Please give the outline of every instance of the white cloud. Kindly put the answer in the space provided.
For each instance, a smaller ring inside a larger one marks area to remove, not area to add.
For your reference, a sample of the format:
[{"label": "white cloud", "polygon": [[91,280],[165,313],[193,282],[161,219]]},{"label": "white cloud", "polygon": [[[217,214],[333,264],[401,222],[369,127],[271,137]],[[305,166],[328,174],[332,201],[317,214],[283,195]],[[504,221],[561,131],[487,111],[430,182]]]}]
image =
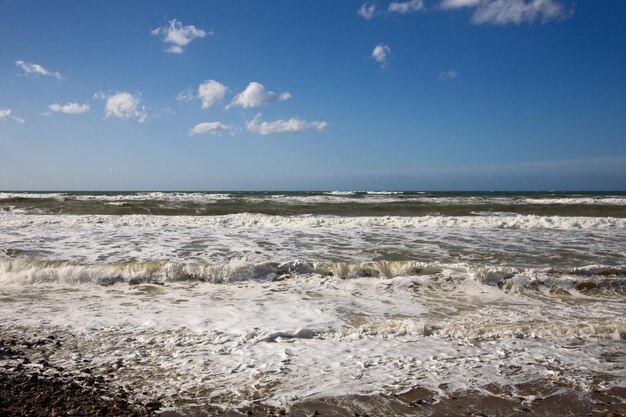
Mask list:
[{"label": "white cloud", "polygon": [[450,69],[439,74],[438,79],[441,81],[445,81],[457,78],[460,74],[456,71],[454,69]]},{"label": "white cloud", "polygon": [[229,125],[226,125],[220,122],[206,122],[198,124],[189,130],[189,135],[208,134],[216,136],[221,136],[222,134],[232,132],[233,128]]},{"label": "white cloud", "polygon": [[424,9],[423,0],[411,0],[403,2],[394,2],[390,3],[388,7],[388,11],[398,13],[405,14],[419,11]]},{"label": "white cloud", "polygon": [[565,17],[566,13],[562,5],[552,0],[532,0],[528,1],[522,0],[498,0],[494,1],[481,3],[474,15],[472,21],[477,24],[487,23],[496,24],[505,24],[510,23],[519,24],[525,22],[532,22],[536,20],[540,20],[544,22],[555,19]]},{"label": "white cloud", "polygon": [[4,109],[0,108],[0,121],[4,121],[11,120],[21,124],[25,122],[25,120],[24,119],[14,115],[11,109]]},{"label": "white cloud", "polygon": [[182,102],[188,102],[192,100],[193,100],[194,96],[193,89],[190,87],[188,87],[182,91],[176,96],[176,100]]},{"label": "white cloud", "polygon": [[31,75],[36,77],[41,76],[49,76],[57,79],[58,81],[63,79],[62,75],[58,72],[54,72],[49,70],[38,64],[29,63],[21,60],[16,60],[16,66],[22,70],[25,75]]},{"label": "white cloud", "polygon": [[249,108],[261,106],[275,100],[287,100],[291,98],[291,94],[289,92],[285,92],[278,94],[271,91],[267,91],[262,84],[253,81],[249,83],[245,90],[235,96],[231,103],[226,107],[227,109],[234,106],[239,106],[243,108]]},{"label": "white cloud", "polygon": [[105,108],[106,118],[112,116],[126,120],[135,118],[139,123],[143,123],[147,117],[146,107],[141,104],[140,98],[127,92],[118,92],[107,98]]},{"label": "white cloud", "polygon": [[101,91],[98,91],[94,93],[92,99],[95,100],[103,100],[109,97],[110,96]]},{"label": "white cloud", "polygon": [[464,7],[474,7],[475,9],[472,19],[473,24],[497,24],[495,25],[530,23],[539,20],[543,22],[558,19],[563,19],[569,17],[571,11],[566,11],[562,3],[557,0],[443,0],[440,4],[441,9],[456,9]]},{"label": "white cloud", "polygon": [[357,14],[367,20],[371,19],[375,16],[376,12],[376,3],[374,2],[369,1],[364,3],[358,8]]},{"label": "white cloud", "polygon": [[466,7],[473,7],[479,5],[483,0],[443,0],[440,5],[441,8],[446,9],[454,9]]},{"label": "white cloud", "polygon": [[381,44],[376,45],[373,50],[370,57],[383,66],[387,63],[388,57],[391,52],[391,50],[389,46],[383,43],[379,43]]},{"label": "white cloud", "polygon": [[287,120],[280,119],[275,121],[269,122],[261,121],[261,113],[258,113],[254,118],[246,123],[246,127],[248,131],[258,133],[265,135],[276,133],[291,132],[301,132],[310,129],[315,129],[322,132],[327,126],[327,122],[323,121],[308,121],[296,118],[292,118]]},{"label": "white cloud", "polygon": [[174,19],[169,21],[167,26],[162,27],[151,30],[151,34],[157,36],[161,36],[161,40],[165,44],[167,52],[172,53],[179,54],[183,52],[183,47],[189,44],[193,40],[197,38],[203,38],[212,33],[191,25],[184,26],[180,21]]},{"label": "white cloud", "polygon": [[176,54],[182,54],[184,51],[182,47],[177,45],[172,45],[166,48],[166,52]]},{"label": "white cloud", "polygon": [[64,105],[59,104],[55,103],[48,106],[49,110],[53,112],[75,115],[84,113],[90,110],[90,106],[87,104],[80,104],[75,102],[71,102]]},{"label": "white cloud", "polygon": [[226,86],[214,80],[209,80],[204,82],[199,85],[197,94],[199,99],[202,101],[202,108],[207,109],[218,102],[222,101],[228,89]]}]

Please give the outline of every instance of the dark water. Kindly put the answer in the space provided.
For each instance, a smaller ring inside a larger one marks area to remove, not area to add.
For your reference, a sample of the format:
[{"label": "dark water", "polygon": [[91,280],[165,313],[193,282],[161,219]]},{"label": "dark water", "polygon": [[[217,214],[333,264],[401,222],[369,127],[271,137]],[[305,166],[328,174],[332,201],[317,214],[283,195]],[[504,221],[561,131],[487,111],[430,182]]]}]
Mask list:
[{"label": "dark water", "polygon": [[164,215],[194,215],[207,216],[246,213],[274,215],[300,215],[304,214],[350,216],[420,216],[425,215],[466,216],[493,213],[504,213],[545,216],[626,217],[626,192],[601,193],[491,192],[393,192],[188,192],[0,192],[0,210],[42,214],[92,214],[115,215],[143,214]]}]

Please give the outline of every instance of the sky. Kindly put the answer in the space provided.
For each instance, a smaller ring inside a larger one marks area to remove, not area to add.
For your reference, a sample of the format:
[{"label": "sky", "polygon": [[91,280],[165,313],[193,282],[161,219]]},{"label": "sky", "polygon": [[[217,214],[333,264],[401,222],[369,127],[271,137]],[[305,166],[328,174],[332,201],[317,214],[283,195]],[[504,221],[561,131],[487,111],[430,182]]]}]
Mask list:
[{"label": "sky", "polygon": [[0,145],[0,190],[626,190],[626,24],[626,3],[622,0],[421,0],[376,1],[286,0],[130,1],[0,0]]}]

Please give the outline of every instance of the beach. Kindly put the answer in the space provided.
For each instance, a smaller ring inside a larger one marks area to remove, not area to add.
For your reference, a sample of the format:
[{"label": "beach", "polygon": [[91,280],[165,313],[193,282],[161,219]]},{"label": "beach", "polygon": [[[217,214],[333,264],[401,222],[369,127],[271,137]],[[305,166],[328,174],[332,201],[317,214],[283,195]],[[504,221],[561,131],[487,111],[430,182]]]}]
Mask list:
[{"label": "beach", "polygon": [[179,416],[268,414],[307,415],[460,415],[614,416],[625,415],[626,263],[626,193],[453,193],[354,191],[350,192],[184,193],[139,192],[129,193],[0,193],[0,366],[4,388],[0,411],[6,415],[17,415],[14,397],[26,412],[65,415],[143,415]]},{"label": "beach", "polygon": [[457,392],[439,398],[436,392],[417,387],[395,395],[350,395],[306,400],[293,404],[289,409],[253,404],[239,410],[227,410],[217,407],[194,405],[181,408],[177,411],[162,411],[163,403],[156,399],[140,402],[135,399],[140,385],[116,386],[113,382],[121,367],[95,370],[88,367],[79,370],[63,368],[47,361],[57,351],[62,350],[71,337],[51,334],[25,338],[22,333],[14,337],[7,335],[0,338],[0,354],[4,362],[0,374],[0,416],[39,415],[62,416],[66,415],[131,416],[161,415],[165,417],[198,416],[222,416],[269,415],[312,416],[317,412],[321,416],[368,416],[399,415],[430,416],[525,416],[530,414],[536,416],[624,416],[626,391],[623,387],[604,388],[602,384],[613,378],[608,375],[597,374],[595,386],[587,391],[553,379],[502,387],[490,385],[479,391]]}]

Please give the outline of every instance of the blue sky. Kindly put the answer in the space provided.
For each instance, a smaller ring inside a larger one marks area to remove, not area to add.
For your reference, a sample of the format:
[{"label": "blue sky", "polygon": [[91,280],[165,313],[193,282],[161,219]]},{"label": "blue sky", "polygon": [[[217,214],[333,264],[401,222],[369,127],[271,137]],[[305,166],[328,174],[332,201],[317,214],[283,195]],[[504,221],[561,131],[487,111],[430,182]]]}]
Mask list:
[{"label": "blue sky", "polygon": [[0,190],[201,190],[378,189],[439,190],[622,190],[626,189],[626,21],[626,2],[619,0],[484,0],[334,1],[305,0],[249,1],[0,1],[0,35],[5,41],[0,51]]}]

